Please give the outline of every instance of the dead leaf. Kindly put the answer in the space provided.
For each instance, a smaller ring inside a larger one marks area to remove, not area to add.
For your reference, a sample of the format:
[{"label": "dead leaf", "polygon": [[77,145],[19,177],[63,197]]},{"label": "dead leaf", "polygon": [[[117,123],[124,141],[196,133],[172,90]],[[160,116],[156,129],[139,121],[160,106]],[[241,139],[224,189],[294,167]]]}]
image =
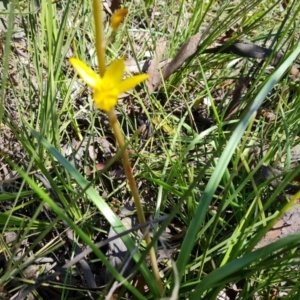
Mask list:
[{"label": "dead leaf", "polygon": [[[109,259],[111,265],[116,269],[120,271],[122,270],[123,272],[123,276],[125,277],[129,276],[134,266],[134,262],[133,261],[131,257],[130,259],[130,254],[127,249],[127,248],[121,238],[117,238],[108,243],[108,250],[106,254]],[[128,229],[132,227],[132,220],[130,217],[126,217],[121,220],[124,226]],[[111,227],[108,234],[108,238],[111,238],[117,235],[117,234],[112,227]],[[110,272],[107,270],[105,270],[105,282],[108,282],[110,280],[111,276]]]},{"label": "dead leaf", "polygon": [[294,207],[284,214],[282,218],[278,220],[278,221],[273,227],[256,246],[255,249],[258,249],[289,235],[295,233],[300,230],[300,209],[299,205],[295,205]]},{"label": "dead leaf", "polygon": [[154,91],[154,87],[158,85],[161,81],[161,70],[159,66],[159,62],[162,60],[167,44],[167,40],[166,42],[165,38],[160,38],[157,42],[156,46],[155,55],[155,56],[151,61],[148,71],[149,78],[146,83],[148,87],[149,92],[151,93]]},{"label": "dead leaf", "polygon": [[132,57],[131,57],[125,60],[125,70],[131,73],[136,74],[140,73],[140,72],[148,69],[148,60],[142,60],[138,62]]},{"label": "dead leaf", "polygon": [[[196,53],[197,49],[202,37],[202,33],[200,32],[191,37],[188,41],[183,44],[179,50],[176,55],[166,66],[163,70],[163,79],[165,80],[171,76],[183,63],[193,55]],[[153,91],[158,90],[161,84],[161,77],[160,79],[153,88]]]}]

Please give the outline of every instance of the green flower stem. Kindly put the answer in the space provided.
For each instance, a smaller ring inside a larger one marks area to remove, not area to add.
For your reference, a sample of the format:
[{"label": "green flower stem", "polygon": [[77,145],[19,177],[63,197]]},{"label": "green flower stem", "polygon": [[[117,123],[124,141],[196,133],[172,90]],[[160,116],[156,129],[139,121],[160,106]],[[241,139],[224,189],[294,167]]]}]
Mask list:
[{"label": "green flower stem", "polygon": [[95,28],[95,41],[97,54],[99,71],[100,74],[102,78],[104,74],[106,69],[105,56],[105,47],[106,49],[105,43],[103,27],[103,15],[102,0],[93,0],[93,9]]},{"label": "green flower stem", "polygon": [[[127,150],[125,149],[122,154],[124,170],[130,187],[135,204],[137,212],[138,218],[140,224],[146,223],[145,217],[139,194],[134,177],[133,176],[128,154]],[[113,109],[107,113],[109,119],[110,125],[113,129],[114,135],[120,148],[125,147],[125,143],[120,128],[120,126],[115,113]],[[161,296],[163,295],[163,287],[159,273],[155,252],[153,246],[149,252],[150,259],[153,273],[159,289]],[[150,234],[145,232],[146,228],[143,228],[142,231],[145,236],[145,240],[148,246],[151,242]]]}]

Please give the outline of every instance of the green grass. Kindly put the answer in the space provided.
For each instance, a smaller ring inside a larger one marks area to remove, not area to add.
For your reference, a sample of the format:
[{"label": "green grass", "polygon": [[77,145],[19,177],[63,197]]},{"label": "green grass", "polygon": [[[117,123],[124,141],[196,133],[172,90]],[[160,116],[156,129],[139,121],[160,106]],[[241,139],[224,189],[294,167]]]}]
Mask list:
[{"label": "green grass", "polygon": [[[154,225],[153,246],[161,246],[158,240],[168,226],[173,236],[176,228],[180,234],[176,250],[172,255],[175,265],[159,263],[167,298],[175,291],[180,299],[219,299],[221,292],[238,291],[235,299],[271,299],[275,294],[278,299],[299,299],[299,234],[295,233],[257,250],[253,250],[266,233],[287,210],[299,193],[291,200],[285,197],[284,187],[292,182],[300,169],[293,164],[292,148],[299,143],[299,80],[291,77],[288,71],[299,55],[299,17],[300,3],[293,1],[282,11],[280,1],[202,1],[171,1],[124,2],[130,13],[108,49],[108,62],[124,55],[140,62],[153,56],[164,39],[167,43],[162,59],[174,58],[181,45],[200,30],[203,35],[198,51],[179,70],[163,83],[160,91],[150,94],[145,85],[121,99],[116,109],[130,152],[131,161],[146,213],[156,218],[167,213],[169,217],[160,225]],[[47,264],[34,262],[38,258],[49,258],[62,265],[77,255],[76,245],[92,248],[91,253],[85,257],[98,287],[102,285],[100,278],[106,268],[122,286],[117,291],[119,299],[128,299],[133,294],[139,299],[160,299],[158,290],[146,259],[145,245],[133,235],[123,235],[122,239],[136,263],[132,277],[127,279],[111,265],[105,247],[97,248],[96,243],[105,239],[111,225],[118,234],[126,230],[119,216],[120,209],[131,197],[122,172],[120,156],[105,114],[94,107],[91,91],[75,75],[67,59],[75,55],[97,70],[94,42],[94,30],[90,1],[60,1],[56,4],[43,0],[38,8],[33,1],[11,1],[8,10],[3,10],[0,16],[7,19],[7,31],[0,41],[2,56],[1,64],[0,123],[1,127],[0,198],[1,256],[6,263],[0,267],[1,297],[11,297],[21,290],[31,292],[36,299],[47,299],[54,296],[47,292],[48,285],[55,292],[55,299],[93,298],[104,299],[112,287],[113,279],[104,287],[88,292],[82,265],[76,264],[63,275],[58,275],[61,286],[56,278],[40,280],[50,275]],[[232,62],[239,57],[232,54],[203,54],[204,50],[215,46],[216,41],[225,35],[231,44],[245,40],[286,53],[279,66],[270,68],[270,61],[262,62],[252,59],[241,59],[233,66]],[[226,109],[230,104],[237,80],[248,77],[254,77],[242,96],[244,106],[230,120],[226,120]],[[262,164],[286,171],[277,187],[271,188],[272,179],[260,178]],[[148,291],[134,285],[132,279],[138,278],[141,273]],[[25,275],[29,265],[39,270],[31,277]],[[143,122],[150,133],[135,133]],[[275,118],[270,122],[261,111],[273,112]],[[15,36],[17,30],[25,35],[19,45]],[[10,242],[5,239],[10,232],[16,233],[16,238]],[[69,226],[74,232],[73,243],[66,231]]]}]

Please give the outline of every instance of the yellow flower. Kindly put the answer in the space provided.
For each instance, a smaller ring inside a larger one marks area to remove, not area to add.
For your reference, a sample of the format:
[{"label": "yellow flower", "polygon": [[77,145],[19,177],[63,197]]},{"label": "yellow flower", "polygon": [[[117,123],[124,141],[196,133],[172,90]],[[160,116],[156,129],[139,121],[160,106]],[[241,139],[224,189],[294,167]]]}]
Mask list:
[{"label": "yellow flower", "polygon": [[128,13],[128,10],[126,9],[119,9],[115,11],[111,18],[111,26],[114,31],[116,31],[121,23],[122,23]]},{"label": "yellow flower", "polygon": [[83,62],[76,58],[70,58],[70,62],[76,71],[79,75],[88,85],[94,89],[94,100],[97,107],[107,112],[111,111],[117,103],[118,98],[120,94],[131,89],[148,78],[148,75],[144,74],[133,76],[126,79],[122,81],[122,76],[123,78],[125,68],[124,59],[118,59],[112,62],[110,66],[106,70],[103,77],[101,77]]}]

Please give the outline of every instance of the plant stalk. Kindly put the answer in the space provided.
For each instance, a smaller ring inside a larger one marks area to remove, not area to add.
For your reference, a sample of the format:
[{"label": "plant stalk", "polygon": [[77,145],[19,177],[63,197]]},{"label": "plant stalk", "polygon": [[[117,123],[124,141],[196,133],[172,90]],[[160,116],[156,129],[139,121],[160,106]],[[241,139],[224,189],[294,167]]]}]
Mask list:
[{"label": "plant stalk", "polygon": [[93,0],[93,9],[95,28],[95,42],[98,61],[99,73],[102,78],[104,74],[106,69],[105,54],[105,47],[106,49],[105,43],[103,27],[103,15],[102,0]]},{"label": "plant stalk", "polygon": [[[132,194],[135,204],[137,212],[138,219],[140,224],[146,223],[146,221],[138,190],[136,184],[132,171],[127,150],[126,149],[122,152],[123,164],[125,172]],[[114,110],[107,113],[109,119],[110,125],[113,129],[114,135],[120,148],[125,147],[125,143],[120,129],[120,125],[115,114]],[[152,270],[160,292],[161,296],[163,295],[163,287],[159,273],[155,252],[153,247],[149,250],[149,255],[151,263]],[[144,227],[142,231],[145,237],[146,244],[148,245],[152,242],[149,234]]]}]

